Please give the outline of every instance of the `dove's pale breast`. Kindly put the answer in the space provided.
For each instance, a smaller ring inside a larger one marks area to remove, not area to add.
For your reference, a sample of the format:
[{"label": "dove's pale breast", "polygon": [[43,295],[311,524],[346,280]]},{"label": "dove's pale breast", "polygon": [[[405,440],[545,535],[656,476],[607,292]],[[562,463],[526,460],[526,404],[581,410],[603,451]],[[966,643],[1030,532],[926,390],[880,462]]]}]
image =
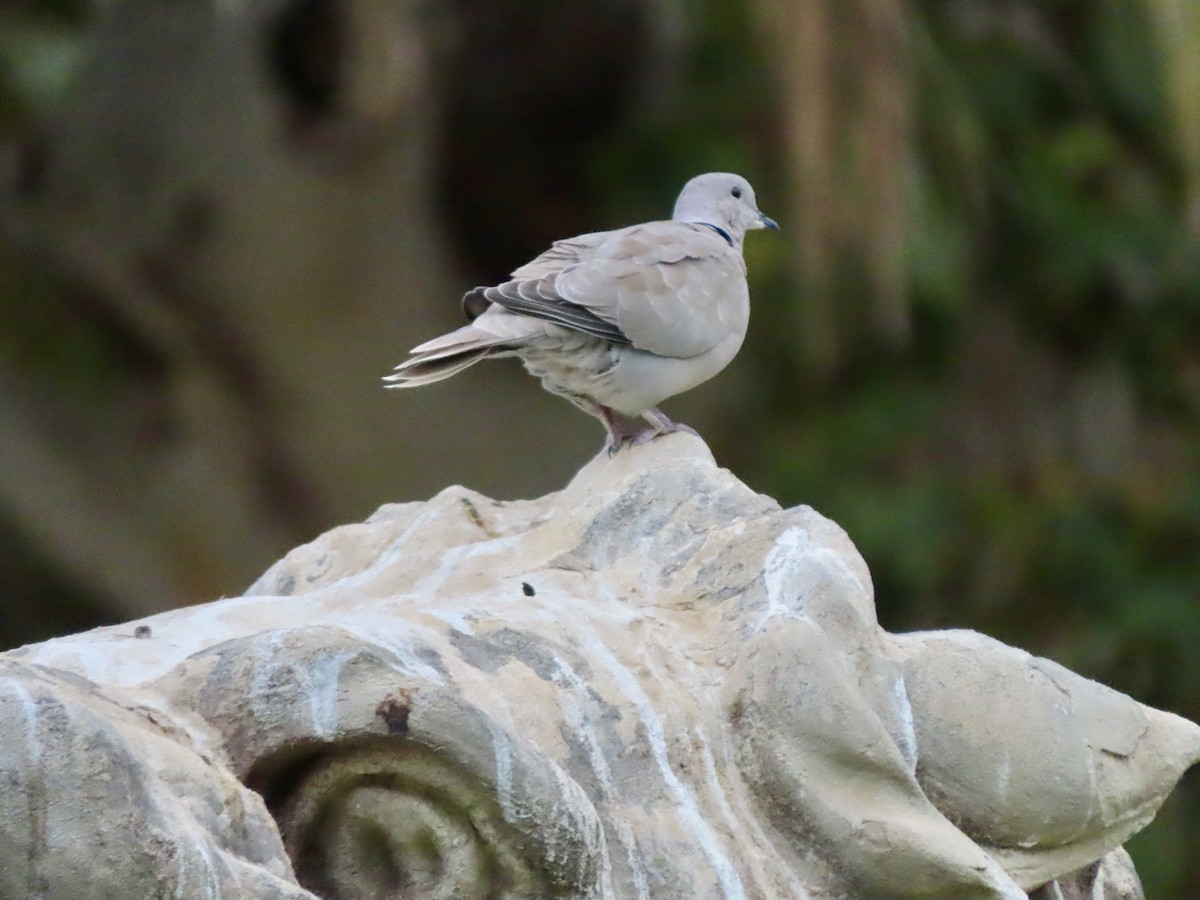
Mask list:
[{"label": "dove's pale breast", "polygon": [[681,394],[712,378],[727,366],[740,349],[745,333],[744,329],[729,334],[707,353],[685,359],[661,356],[628,348],[619,348],[615,365],[597,377],[591,385],[590,394],[593,399],[627,416],[635,417],[649,409],[656,407],[668,398]]}]

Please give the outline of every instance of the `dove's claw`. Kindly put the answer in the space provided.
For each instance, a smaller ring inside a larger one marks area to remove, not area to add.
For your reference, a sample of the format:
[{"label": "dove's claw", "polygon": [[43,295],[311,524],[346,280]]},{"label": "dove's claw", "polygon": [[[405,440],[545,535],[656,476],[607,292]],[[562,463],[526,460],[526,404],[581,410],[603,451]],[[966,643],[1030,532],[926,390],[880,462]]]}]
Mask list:
[{"label": "dove's claw", "polygon": [[659,434],[658,429],[641,424],[630,424],[620,420],[611,409],[599,405],[600,416],[609,434],[605,445],[609,456],[614,455],[621,447],[627,443],[641,444]]},{"label": "dove's claw", "polygon": [[695,437],[700,437],[700,435],[694,428],[682,423],[673,423],[673,426],[669,433],[679,432],[686,433]]},{"label": "dove's claw", "polygon": [[675,422],[655,407],[642,413],[645,424],[632,425],[619,420],[610,408],[599,406],[597,415],[604,422],[608,435],[605,447],[609,456],[613,456],[623,446],[627,443],[637,446],[641,446],[663,435],[679,432],[683,432],[699,437],[699,433],[689,426]]},{"label": "dove's claw", "polygon": [[653,430],[651,437],[661,434],[668,434],[678,432],[683,432],[700,438],[697,431],[686,424],[675,422],[668,417],[657,408],[651,408],[642,414],[644,418],[652,424]]}]

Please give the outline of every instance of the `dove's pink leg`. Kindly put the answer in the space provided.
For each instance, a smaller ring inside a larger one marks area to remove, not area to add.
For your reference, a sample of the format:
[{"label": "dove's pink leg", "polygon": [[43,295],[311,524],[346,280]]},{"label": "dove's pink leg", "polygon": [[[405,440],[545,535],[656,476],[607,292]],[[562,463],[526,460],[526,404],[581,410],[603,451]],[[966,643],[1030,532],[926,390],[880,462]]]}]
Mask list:
[{"label": "dove's pink leg", "polygon": [[655,428],[640,424],[628,424],[620,420],[610,408],[601,405],[599,408],[602,414],[602,419],[608,432],[608,438],[606,445],[610,456],[616,452],[625,442],[630,441],[637,444],[641,444],[656,436],[660,432]]},{"label": "dove's pink leg", "polygon": [[642,417],[647,424],[627,423],[618,417],[611,408],[581,397],[574,396],[567,398],[579,408],[600,420],[604,425],[607,432],[606,448],[611,456],[626,442],[642,445],[659,436],[677,432],[685,432],[698,437],[698,433],[689,426],[673,421],[657,408],[652,408],[642,413]]},{"label": "dove's pink leg", "polygon": [[660,435],[678,432],[684,432],[699,437],[699,433],[686,424],[674,422],[657,408],[652,408],[641,414],[654,428],[642,432],[635,437],[635,443],[644,443]]},{"label": "dove's pink leg", "polygon": [[627,424],[618,417],[611,408],[579,396],[567,396],[566,398],[580,409],[599,420],[605,427],[607,434],[605,446],[611,457],[625,442],[632,441],[643,442],[659,432],[655,429],[639,424]]}]

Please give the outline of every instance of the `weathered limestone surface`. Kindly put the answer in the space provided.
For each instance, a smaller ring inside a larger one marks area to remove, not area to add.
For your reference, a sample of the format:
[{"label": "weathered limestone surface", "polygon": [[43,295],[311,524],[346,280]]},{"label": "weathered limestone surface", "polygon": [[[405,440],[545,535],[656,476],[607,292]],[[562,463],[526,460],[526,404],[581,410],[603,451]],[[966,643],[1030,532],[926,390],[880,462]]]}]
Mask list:
[{"label": "weathered limestone surface", "polygon": [[0,654],[0,897],[843,898],[1138,898],[1142,891],[1121,843],[1149,822],[1184,770],[1200,757],[1200,727],[971,631],[890,635],[877,625],[868,569],[843,531],[806,506],[785,511],[717,468],[701,441],[678,434],[589,463],[562,492],[534,501],[500,503],[456,486],[427,502],[392,505],[291,552],[240,597]]}]

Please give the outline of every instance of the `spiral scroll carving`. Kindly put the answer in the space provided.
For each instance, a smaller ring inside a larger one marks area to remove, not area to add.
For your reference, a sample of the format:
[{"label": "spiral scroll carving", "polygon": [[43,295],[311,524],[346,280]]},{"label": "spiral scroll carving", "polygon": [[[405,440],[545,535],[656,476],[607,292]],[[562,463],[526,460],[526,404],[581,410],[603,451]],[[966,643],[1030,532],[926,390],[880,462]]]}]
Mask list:
[{"label": "spiral scroll carving", "polygon": [[336,745],[276,771],[262,788],[277,821],[300,884],[327,900],[366,900],[370,898],[407,898],[491,900],[554,896],[554,892],[541,873],[536,851],[506,817],[492,789],[435,751],[411,741],[390,739]]}]

